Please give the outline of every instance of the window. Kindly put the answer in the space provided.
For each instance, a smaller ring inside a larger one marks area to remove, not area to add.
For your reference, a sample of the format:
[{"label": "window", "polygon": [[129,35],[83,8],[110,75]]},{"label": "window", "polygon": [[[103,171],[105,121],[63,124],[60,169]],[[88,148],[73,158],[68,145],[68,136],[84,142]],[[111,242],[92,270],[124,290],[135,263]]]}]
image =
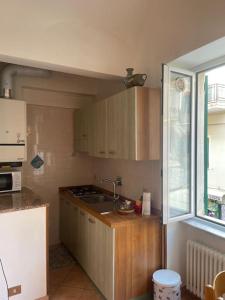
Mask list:
[{"label": "window", "polygon": [[163,224],[173,221],[177,221],[196,216],[225,225],[225,66],[198,73],[197,74],[186,70],[179,69],[164,65],[163,70]]},{"label": "window", "polygon": [[194,158],[195,148],[194,138],[195,130],[194,88],[195,84],[194,81],[195,75],[193,73],[169,67],[164,64],[163,81],[163,167],[163,222],[166,223],[173,221],[178,220],[192,216],[194,211],[194,179],[195,177],[194,170],[195,156]]},{"label": "window", "polygon": [[198,101],[197,124],[197,207],[196,212],[198,216],[225,225],[225,66],[223,66],[199,73],[197,77],[197,97]]}]

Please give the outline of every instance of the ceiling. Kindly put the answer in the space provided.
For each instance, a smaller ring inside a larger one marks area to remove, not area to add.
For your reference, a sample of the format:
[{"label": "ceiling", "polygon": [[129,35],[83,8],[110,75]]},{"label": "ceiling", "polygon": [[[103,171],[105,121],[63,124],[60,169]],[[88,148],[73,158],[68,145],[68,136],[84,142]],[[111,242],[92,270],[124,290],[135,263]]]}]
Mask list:
[{"label": "ceiling", "polygon": [[113,1],[97,0],[66,0],[62,1],[46,0],[37,1],[33,0],[9,0],[0,2],[0,11],[10,11],[10,19],[8,14],[2,14],[0,21],[0,30],[1,40],[5,42],[0,44],[0,60],[8,62],[19,63],[82,75],[92,75],[97,77],[106,75],[119,76],[124,76],[126,67],[135,67],[136,71],[147,73],[149,77],[148,85],[160,86],[161,64],[168,62],[184,54],[221,37],[225,36],[225,0],[219,0],[129,0],[117,0]]}]

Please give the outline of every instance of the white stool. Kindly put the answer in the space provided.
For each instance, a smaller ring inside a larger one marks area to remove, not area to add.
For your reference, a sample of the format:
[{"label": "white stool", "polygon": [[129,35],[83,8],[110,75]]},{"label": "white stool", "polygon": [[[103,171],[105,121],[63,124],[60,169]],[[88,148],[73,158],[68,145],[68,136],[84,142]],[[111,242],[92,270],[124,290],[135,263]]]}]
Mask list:
[{"label": "white stool", "polygon": [[155,271],[153,275],[154,289],[154,300],[180,300],[181,298],[180,285],[181,287],[181,279],[180,275],[176,272],[168,269],[162,269],[162,270]]}]

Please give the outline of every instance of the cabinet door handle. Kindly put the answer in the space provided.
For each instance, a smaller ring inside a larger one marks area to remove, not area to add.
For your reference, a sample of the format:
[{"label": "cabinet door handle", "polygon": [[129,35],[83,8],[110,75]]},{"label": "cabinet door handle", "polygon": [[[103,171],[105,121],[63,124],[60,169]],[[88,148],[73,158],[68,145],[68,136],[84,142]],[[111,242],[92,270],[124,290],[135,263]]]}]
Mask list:
[{"label": "cabinet door handle", "polygon": [[89,218],[88,219],[88,220],[90,223],[95,224],[95,221],[93,219]]},{"label": "cabinet door handle", "polygon": [[110,149],[109,154],[113,155],[117,152],[112,150],[111,150]]},{"label": "cabinet door handle", "polygon": [[99,154],[105,154],[105,151],[99,151]]}]

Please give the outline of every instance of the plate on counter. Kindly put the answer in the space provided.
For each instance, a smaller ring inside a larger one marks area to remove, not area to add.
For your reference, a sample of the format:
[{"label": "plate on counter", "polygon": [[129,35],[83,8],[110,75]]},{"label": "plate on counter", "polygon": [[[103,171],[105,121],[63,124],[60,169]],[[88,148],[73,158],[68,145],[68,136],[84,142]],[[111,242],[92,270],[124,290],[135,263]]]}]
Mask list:
[{"label": "plate on counter", "polygon": [[133,208],[127,209],[119,209],[121,208],[117,209],[117,212],[120,214],[126,215],[129,214],[134,213],[135,210]]}]

